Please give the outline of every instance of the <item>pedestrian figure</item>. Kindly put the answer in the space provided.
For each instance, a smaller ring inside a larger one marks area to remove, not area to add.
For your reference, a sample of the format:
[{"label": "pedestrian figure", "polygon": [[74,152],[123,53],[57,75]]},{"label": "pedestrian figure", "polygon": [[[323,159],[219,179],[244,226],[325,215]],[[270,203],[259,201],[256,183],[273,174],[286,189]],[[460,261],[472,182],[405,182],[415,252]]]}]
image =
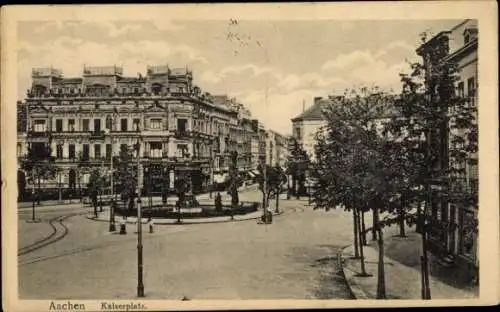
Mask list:
[{"label": "pedestrian figure", "polygon": [[154,231],[154,222],[151,216],[149,216],[148,219],[149,233],[153,233]]},{"label": "pedestrian figure", "polygon": [[126,233],[126,216],[122,216],[124,217],[120,220],[120,233],[118,234],[125,235]]},{"label": "pedestrian figure", "polygon": [[221,211],[222,209],[222,202],[220,192],[217,192],[215,199],[215,205],[216,211]]}]

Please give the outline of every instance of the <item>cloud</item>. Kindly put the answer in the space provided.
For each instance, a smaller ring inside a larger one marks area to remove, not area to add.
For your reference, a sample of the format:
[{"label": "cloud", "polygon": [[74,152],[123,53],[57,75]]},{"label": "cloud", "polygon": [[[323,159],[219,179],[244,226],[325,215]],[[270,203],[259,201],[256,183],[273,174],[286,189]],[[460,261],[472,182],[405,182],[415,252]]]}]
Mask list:
[{"label": "cloud", "polygon": [[415,60],[415,48],[409,44],[403,41],[394,41],[385,46],[384,48],[374,52],[367,50],[356,50],[349,53],[342,54],[333,59],[326,62],[321,67],[323,74],[334,73],[338,76],[342,77],[344,82],[347,81],[352,85],[375,85],[386,91],[397,91],[400,87],[400,82],[399,73],[407,70],[408,64],[403,60],[407,59],[411,61]]},{"label": "cloud", "polygon": [[112,21],[104,21],[100,22],[94,22],[93,24],[106,29],[107,31],[107,35],[112,38],[115,38],[125,36],[132,32],[137,32],[143,30],[143,26],[139,23],[119,23]]},{"label": "cloud", "polygon": [[173,20],[164,18],[166,19],[157,19],[152,21],[155,27],[159,30],[164,31],[168,30],[169,31],[178,31],[184,29],[184,26],[178,23],[175,23]]},{"label": "cloud", "polygon": [[361,51],[357,50],[347,54],[342,54],[332,60],[330,60],[323,64],[322,69],[324,71],[341,69],[342,70],[348,69],[353,67],[362,66],[365,64],[371,63],[375,61],[375,58],[370,51]]}]

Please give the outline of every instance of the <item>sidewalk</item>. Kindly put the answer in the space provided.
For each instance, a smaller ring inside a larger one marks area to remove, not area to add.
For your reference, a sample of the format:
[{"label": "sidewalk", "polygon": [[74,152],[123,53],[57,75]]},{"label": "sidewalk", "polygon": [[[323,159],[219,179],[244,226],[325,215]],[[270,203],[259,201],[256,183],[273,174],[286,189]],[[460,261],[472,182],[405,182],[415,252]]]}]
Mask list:
[{"label": "sidewalk", "polygon": [[[393,227],[384,231],[384,264],[387,299],[421,299],[420,247],[421,245],[420,234],[414,232],[414,229],[407,229],[406,238],[396,237],[397,229]],[[360,259],[351,259],[354,255],[354,249],[352,245],[344,250],[342,255],[344,262],[344,274],[354,296],[358,299],[375,299],[377,290],[378,247],[377,242],[371,241],[371,236],[367,235],[368,245],[364,247],[364,251],[366,272],[372,277],[360,277],[356,275],[361,272]],[[429,279],[432,299],[469,299],[478,298],[478,287],[459,285],[452,285],[449,278],[439,275],[438,270],[433,270],[432,266],[439,265],[430,261],[429,268],[430,274]]]}]

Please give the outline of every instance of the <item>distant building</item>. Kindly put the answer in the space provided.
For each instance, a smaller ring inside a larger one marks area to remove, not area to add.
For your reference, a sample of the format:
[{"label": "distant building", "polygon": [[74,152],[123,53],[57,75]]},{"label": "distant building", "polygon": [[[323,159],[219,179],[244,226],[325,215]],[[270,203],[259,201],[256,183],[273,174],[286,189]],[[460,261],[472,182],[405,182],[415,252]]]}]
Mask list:
[{"label": "distant building", "polygon": [[336,96],[329,96],[325,98],[321,97],[315,97],[313,105],[298,116],[292,119],[292,135],[308,154],[311,161],[314,161],[315,157],[314,147],[316,143],[315,136],[322,127],[326,125],[326,119],[323,113],[324,109],[329,105],[335,102],[340,97]]}]

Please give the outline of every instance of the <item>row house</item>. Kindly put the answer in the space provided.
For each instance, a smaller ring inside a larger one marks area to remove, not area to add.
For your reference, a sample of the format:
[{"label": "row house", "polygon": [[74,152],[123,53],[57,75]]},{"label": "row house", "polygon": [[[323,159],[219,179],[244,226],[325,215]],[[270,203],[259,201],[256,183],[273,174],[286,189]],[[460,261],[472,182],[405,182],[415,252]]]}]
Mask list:
[{"label": "row house", "polygon": [[61,187],[73,190],[78,186],[88,183],[91,168],[98,168],[104,172],[112,172],[112,156],[118,156],[120,149],[140,145],[139,162],[139,183],[141,187],[147,184],[151,193],[163,192],[165,184],[172,190],[174,180],[182,177],[189,180],[195,193],[203,190],[227,173],[229,162],[229,152],[238,151],[239,158],[238,167],[243,171],[251,168],[254,128],[247,109],[226,96],[213,96],[193,84],[193,73],[187,68],[171,68],[167,65],[147,66],[147,75],[135,77],[123,77],[123,68],[115,66],[100,67],[84,66],[82,77],[66,78],[61,71],[51,68],[37,68],[32,70],[32,87],[28,90],[25,101],[18,103],[18,156],[22,160],[29,147],[35,151],[50,147],[58,169],[58,177],[49,181],[43,181],[43,188]]}]

